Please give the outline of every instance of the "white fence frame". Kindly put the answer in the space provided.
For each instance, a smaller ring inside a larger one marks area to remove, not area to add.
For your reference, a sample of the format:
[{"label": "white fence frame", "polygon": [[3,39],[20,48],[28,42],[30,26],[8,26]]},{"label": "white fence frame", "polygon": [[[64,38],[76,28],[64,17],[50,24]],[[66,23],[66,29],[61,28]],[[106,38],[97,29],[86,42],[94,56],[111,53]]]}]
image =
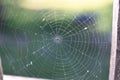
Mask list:
[{"label": "white fence frame", "polygon": [[117,44],[117,30],[118,32],[117,28],[118,30],[117,23],[118,25],[118,20],[119,6],[119,0],[114,0],[113,7],[113,13],[112,26],[112,45],[111,50],[110,63],[109,76],[109,80],[114,80],[115,78],[115,74],[116,62],[116,58]]}]

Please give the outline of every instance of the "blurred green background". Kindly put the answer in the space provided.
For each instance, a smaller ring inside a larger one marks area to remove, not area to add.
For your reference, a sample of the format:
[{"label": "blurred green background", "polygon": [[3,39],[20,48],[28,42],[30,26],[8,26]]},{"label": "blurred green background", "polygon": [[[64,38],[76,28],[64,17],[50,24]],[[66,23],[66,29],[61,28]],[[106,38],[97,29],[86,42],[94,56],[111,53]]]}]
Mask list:
[{"label": "blurred green background", "polygon": [[[31,0],[5,0],[0,2],[0,54],[2,58],[4,74],[6,74],[24,76],[42,78],[52,79],[57,80],[108,80],[109,70],[110,53],[111,47],[111,43],[112,21],[112,2],[98,7],[96,5],[91,8],[92,7],[80,8],[69,8],[64,7],[64,9],[60,7],[52,8],[47,8],[45,7],[38,9],[21,6],[22,2],[27,1],[33,1]],[[35,3],[34,0],[33,3]],[[97,4],[100,5],[102,4]]]}]

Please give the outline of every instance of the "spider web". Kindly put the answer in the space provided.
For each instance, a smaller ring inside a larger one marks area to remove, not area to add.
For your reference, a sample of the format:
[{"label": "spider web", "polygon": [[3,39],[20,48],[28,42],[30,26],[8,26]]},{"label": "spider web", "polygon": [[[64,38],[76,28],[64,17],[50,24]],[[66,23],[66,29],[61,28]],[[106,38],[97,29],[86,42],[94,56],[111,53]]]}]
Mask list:
[{"label": "spider web", "polygon": [[[0,48],[1,54],[3,61],[3,65],[5,74],[19,75],[24,76],[43,78],[49,79],[60,80],[106,80],[108,79],[108,75],[110,50],[111,46],[110,45],[110,37],[105,33],[100,33],[97,29],[99,17],[97,17],[96,13],[90,12],[82,13],[76,12],[78,13],[73,13],[69,11],[49,10],[32,11],[28,11],[16,8],[14,7],[10,8],[7,5],[5,10],[6,10],[4,14],[2,14],[4,17],[0,27]],[[12,11],[9,11],[9,15],[8,16],[6,12],[10,9]],[[19,13],[23,15],[22,16],[18,15]],[[29,17],[31,17],[30,19],[29,21]],[[32,13],[32,16],[28,16],[31,15]]]}]

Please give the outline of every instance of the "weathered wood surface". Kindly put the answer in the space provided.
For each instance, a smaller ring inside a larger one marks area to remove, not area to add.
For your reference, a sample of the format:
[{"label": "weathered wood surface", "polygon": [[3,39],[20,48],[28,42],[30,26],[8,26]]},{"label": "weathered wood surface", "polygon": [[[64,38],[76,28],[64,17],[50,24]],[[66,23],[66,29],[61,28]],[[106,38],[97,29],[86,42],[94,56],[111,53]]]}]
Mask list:
[{"label": "weathered wood surface", "polygon": [[[109,74],[110,72],[109,76],[109,80],[115,80],[115,74],[116,76],[115,72],[116,64],[116,59],[117,53],[116,55],[117,47],[117,32],[118,28],[117,30],[118,25],[117,27],[118,21],[118,16],[119,4],[119,0],[114,0],[113,13],[113,19],[112,23],[113,21],[112,26],[112,42],[111,55],[110,65],[110,69]],[[119,80],[120,80],[120,79],[119,78]]]},{"label": "weathered wood surface", "polygon": [[[117,39],[117,50],[116,59],[116,63],[115,76],[115,80],[120,80],[120,7],[119,9],[118,22],[118,28],[117,26],[118,31],[117,34],[118,32]],[[119,3],[120,5],[120,0]]]}]

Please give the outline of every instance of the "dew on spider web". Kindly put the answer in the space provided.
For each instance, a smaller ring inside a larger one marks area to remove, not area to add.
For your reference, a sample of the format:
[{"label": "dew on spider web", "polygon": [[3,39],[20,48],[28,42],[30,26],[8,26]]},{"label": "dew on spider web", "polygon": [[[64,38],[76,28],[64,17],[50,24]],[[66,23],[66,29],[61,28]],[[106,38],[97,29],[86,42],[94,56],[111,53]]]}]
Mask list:
[{"label": "dew on spider web", "polygon": [[[39,30],[35,29],[35,31],[31,29],[31,31],[27,31],[30,33],[26,33],[26,36],[24,35],[27,40],[26,41],[26,42],[29,41],[30,36],[32,38],[30,43],[24,43],[27,45],[22,47],[17,47],[14,49],[18,50],[18,53],[23,56],[26,54],[25,59],[21,60],[21,63],[19,64],[24,64],[24,67],[21,67],[20,70],[28,70],[28,75],[33,73],[35,73],[31,76],[40,77],[51,79],[55,79],[58,80],[62,78],[64,80],[64,79],[69,80],[85,80],[87,76],[88,78],[92,75],[91,79],[95,77],[98,78],[99,75],[102,74],[102,69],[101,67],[100,69],[101,73],[97,75],[93,75],[89,73],[93,73],[98,70],[92,68],[96,67],[96,61],[100,61],[98,59],[99,55],[103,55],[104,52],[105,54],[107,50],[106,46],[105,48],[98,47],[101,45],[94,46],[91,40],[93,36],[94,35],[97,40],[95,40],[96,42],[94,43],[103,43],[102,40],[98,40],[99,35],[96,34],[96,31],[92,30],[94,31],[94,34],[90,33],[92,28],[90,24],[95,24],[94,20],[95,20],[94,16],[89,15],[85,16],[81,15],[78,16],[72,15],[74,19],[68,19],[68,21],[63,17],[68,17],[67,14],[62,15],[63,19],[61,20],[59,20],[56,16],[59,16],[59,13],[55,13],[55,15],[54,16],[52,12],[46,12],[46,14],[42,14],[42,20],[41,22],[37,21],[35,27],[39,27],[38,28],[45,33],[38,34],[39,32]],[[43,23],[47,20],[46,19],[45,17],[49,15],[51,17],[55,17],[55,20],[51,20],[46,23]],[[19,70],[17,74],[21,73],[20,72]],[[26,49],[28,49],[28,52],[26,52]],[[34,36],[31,36],[31,34],[33,35],[34,33]],[[86,77],[81,77],[84,75]],[[24,53],[24,55],[21,54]],[[45,28],[44,30],[42,29]],[[10,48],[9,46],[9,48],[8,51]],[[28,62],[27,64],[25,63]],[[102,63],[101,66],[102,67]]]}]

